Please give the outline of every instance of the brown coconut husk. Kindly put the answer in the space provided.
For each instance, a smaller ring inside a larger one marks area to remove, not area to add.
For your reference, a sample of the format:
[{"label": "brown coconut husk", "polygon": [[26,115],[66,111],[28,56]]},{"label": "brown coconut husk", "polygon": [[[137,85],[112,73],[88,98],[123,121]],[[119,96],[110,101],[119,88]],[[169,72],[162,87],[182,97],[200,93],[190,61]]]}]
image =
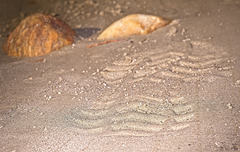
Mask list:
[{"label": "brown coconut husk", "polygon": [[75,32],[63,21],[55,17],[49,15],[39,14],[34,14],[24,19],[20,23],[9,36],[6,41],[3,47],[4,51],[10,56],[21,57],[26,57],[41,56],[46,54],[52,51],[57,50],[65,46],[72,44],[74,41]]},{"label": "brown coconut husk", "polygon": [[155,30],[161,27],[165,26],[171,22],[171,20],[164,19],[160,17],[156,16],[141,14],[131,14],[113,23],[102,32],[97,38],[99,40],[105,40],[120,37],[125,37],[133,35],[144,35],[154,31]]}]

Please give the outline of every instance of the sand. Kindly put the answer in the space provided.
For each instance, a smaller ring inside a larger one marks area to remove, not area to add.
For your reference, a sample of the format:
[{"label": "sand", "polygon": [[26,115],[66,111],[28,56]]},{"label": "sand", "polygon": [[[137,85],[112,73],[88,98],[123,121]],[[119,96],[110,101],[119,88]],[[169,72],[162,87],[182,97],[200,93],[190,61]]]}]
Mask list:
[{"label": "sand", "polygon": [[[0,48],[0,151],[7,152],[47,151],[52,152],[59,151],[63,152],[90,151],[219,151],[238,151],[240,147],[240,49],[239,41],[240,37],[240,2],[236,0],[212,0],[208,1],[200,0],[193,1],[181,0],[151,0],[147,1],[139,0],[135,1],[131,0],[114,1],[106,0],[66,1],[14,0],[16,1],[0,2],[0,46],[4,43],[6,37],[22,19],[33,13],[45,13],[57,16],[67,22],[78,34],[75,43],[62,49],[40,57],[26,58],[16,58],[8,57]],[[96,40],[97,35],[114,21],[133,13],[141,13],[155,15],[174,20],[170,25],[143,36],[134,36],[110,43],[87,48],[88,46],[102,42]]]}]

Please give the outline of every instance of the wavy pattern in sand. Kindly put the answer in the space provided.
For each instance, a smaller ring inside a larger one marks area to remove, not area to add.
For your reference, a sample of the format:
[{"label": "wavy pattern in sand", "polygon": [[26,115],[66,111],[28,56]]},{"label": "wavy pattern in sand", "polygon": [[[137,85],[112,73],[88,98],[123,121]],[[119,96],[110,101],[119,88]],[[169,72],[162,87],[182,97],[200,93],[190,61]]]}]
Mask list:
[{"label": "wavy pattern in sand", "polygon": [[[228,54],[224,51],[212,52],[209,51],[209,47],[205,45],[196,53],[189,51],[171,51],[161,52],[161,50],[153,52],[140,52],[123,56],[126,58],[114,62],[99,73],[99,78],[107,84],[122,84],[117,86],[117,88],[123,85],[128,95],[124,96],[121,89],[111,94],[105,94],[102,98],[97,100],[88,108],[80,108],[73,110],[69,119],[70,119],[74,127],[83,132],[89,132],[106,133],[106,135],[123,135],[144,136],[159,133],[166,131],[177,131],[188,128],[197,121],[197,112],[196,101],[188,100],[187,95],[180,95],[181,89],[176,91],[176,87],[170,91],[172,92],[163,93],[163,90],[157,90],[162,86],[161,83],[166,80],[171,80],[183,82],[194,82],[198,81],[205,82],[214,82],[219,79],[224,79],[232,76],[232,70],[234,67],[234,62]],[[143,87],[142,89],[134,88],[132,83],[138,83]],[[143,81],[148,83],[142,83]],[[133,92],[127,92],[128,90]]]},{"label": "wavy pattern in sand", "polygon": [[159,97],[154,97],[143,95],[136,95],[129,97],[125,98],[125,101],[118,103],[120,102],[113,101],[116,99],[105,101],[107,102],[101,101],[97,102],[98,105],[91,109],[76,109],[72,111],[70,118],[69,118],[74,126],[83,132],[107,133],[107,135],[133,135],[137,136],[142,135],[149,135],[152,133],[158,133],[164,130],[170,130],[174,131],[184,129],[190,126],[190,125],[194,120],[195,116],[195,112],[193,103],[189,102],[183,97],[173,97],[166,99]]},{"label": "wavy pattern in sand", "polygon": [[107,66],[104,70],[100,72],[100,76],[102,80],[110,84],[114,84],[126,81],[130,83],[143,80],[156,82],[160,82],[167,79],[175,79],[182,80],[186,82],[203,81],[208,82],[212,82],[220,78],[224,78],[231,77],[233,68],[234,62],[226,52],[210,52],[205,49],[205,53],[200,55],[192,55],[191,53],[187,52],[176,51],[162,52],[161,53],[155,52],[137,53],[132,55],[126,56],[124,60],[116,61],[112,63],[112,65]]}]

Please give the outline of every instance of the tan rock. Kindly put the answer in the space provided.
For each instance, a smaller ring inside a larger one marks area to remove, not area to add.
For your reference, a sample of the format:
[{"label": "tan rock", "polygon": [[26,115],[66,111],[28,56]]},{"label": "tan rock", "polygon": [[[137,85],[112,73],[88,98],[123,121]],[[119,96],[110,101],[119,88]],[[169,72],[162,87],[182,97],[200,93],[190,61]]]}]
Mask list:
[{"label": "tan rock", "polygon": [[169,20],[166,20],[160,17],[156,16],[147,15],[143,14],[131,14],[133,15],[129,15],[115,22],[105,29],[97,38],[99,40],[103,40],[110,39],[118,37],[125,37],[133,35],[144,35],[154,31],[155,30],[168,24],[172,21]]},{"label": "tan rock", "polygon": [[65,23],[61,20],[52,16],[41,14],[34,14],[21,21],[19,25],[15,29],[9,36],[6,41],[3,47],[4,51],[10,56],[21,57],[28,57],[39,56],[44,55],[54,50],[56,50],[68,45],[72,44],[74,41],[75,32]]}]

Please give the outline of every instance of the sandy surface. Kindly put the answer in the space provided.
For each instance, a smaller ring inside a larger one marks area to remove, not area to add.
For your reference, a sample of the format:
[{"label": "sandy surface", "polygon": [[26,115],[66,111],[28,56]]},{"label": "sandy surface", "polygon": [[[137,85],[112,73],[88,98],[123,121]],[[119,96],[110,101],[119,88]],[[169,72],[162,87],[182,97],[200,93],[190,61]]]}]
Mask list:
[{"label": "sandy surface", "polygon": [[[17,59],[6,56],[1,49],[0,54],[0,151],[5,152],[47,151],[52,152],[59,151],[63,152],[90,151],[227,151],[240,151],[240,47],[239,43],[240,35],[240,0],[198,0],[194,1],[182,0],[151,0],[147,1],[139,0],[130,0],[114,1],[106,0],[66,1],[14,0],[16,1],[0,2],[0,44],[2,45],[7,35],[19,22],[23,18],[35,12],[42,12],[55,15],[64,20],[77,32],[79,36],[75,43],[60,50],[41,57]],[[156,15],[174,20],[171,24],[145,36],[135,36],[123,39],[119,41],[90,48],[85,47],[99,42],[95,40],[97,34],[115,20],[132,13],[142,13]]]}]

